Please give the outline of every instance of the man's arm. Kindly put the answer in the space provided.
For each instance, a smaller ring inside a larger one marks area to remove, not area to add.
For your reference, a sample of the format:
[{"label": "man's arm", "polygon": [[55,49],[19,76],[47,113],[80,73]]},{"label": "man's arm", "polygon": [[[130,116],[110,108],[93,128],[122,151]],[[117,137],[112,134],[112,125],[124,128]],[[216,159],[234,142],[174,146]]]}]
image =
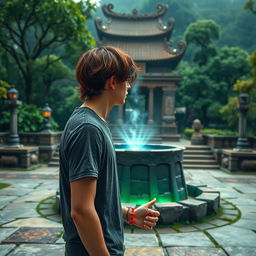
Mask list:
[{"label": "man's arm", "polygon": [[76,227],[79,234],[81,240],[87,251],[89,252],[90,256],[110,256],[104,238],[101,224],[97,213],[94,205],[95,195],[96,193],[97,179],[88,177],[74,181],[70,183],[71,187],[71,215]]},{"label": "man's arm", "polygon": [[[151,201],[147,203],[146,203],[135,209],[135,220],[134,225],[144,229],[147,230],[152,230],[152,229],[156,224],[160,215],[161,214],[157,211],[148,208],[154,205],[156,201],[156,199],[155,199]],[[129,208],[122,206],[122,215],[125,222],[129,223],[130,217],[130,212]]]}]

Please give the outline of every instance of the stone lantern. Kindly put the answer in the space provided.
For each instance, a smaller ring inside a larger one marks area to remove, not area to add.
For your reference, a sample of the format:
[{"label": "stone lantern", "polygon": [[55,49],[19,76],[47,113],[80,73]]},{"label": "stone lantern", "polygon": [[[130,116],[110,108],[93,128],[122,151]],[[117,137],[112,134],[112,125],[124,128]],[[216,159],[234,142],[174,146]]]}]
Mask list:
[{"label": "stone lantern", "polygon": [[51,127],[50,118],[52,113],[52,109],[50,108],[48,103],[47,102],[45,106],[42,110],[42,114],[44,118],[44,127],[42,131],[43,132],[51,132]]},{"label": "stone lantern", "polygon": [[236,146],[234,149],[236,151],[252,151],[252,150],[249,145],[248,139],[246,136],[246,130],[247,122],[246,115],[249,109],[249,95],[246,93],[241,93],[239,96],[239,102],[238,109],[240,113],[239,120],[239,135]]},{"label": "stone lantern", "polygon": [[7,147],[21,147],[20,140],[18,133],[17,122],[17,109],[22,103],[22,102],[18,100],[19,93],[18,92],[15,87],[16,86],[12,86],[12,87],[8,92],[8,100],[6,100],[6,103],[10,109],[11,113],[10,122],[10,132],[7,141]]}]

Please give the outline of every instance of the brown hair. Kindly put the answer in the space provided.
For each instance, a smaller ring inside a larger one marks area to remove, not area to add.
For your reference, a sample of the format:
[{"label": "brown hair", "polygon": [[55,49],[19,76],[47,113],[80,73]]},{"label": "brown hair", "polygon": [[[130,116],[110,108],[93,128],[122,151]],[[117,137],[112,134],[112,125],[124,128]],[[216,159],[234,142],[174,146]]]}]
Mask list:
[{"label": "brown hair", "polygon": [[109,46],[105,46],[89,50],[84,53],[78,62],[76,68],[76,78],[80,85],[78,89],[80,95],[80,99],[83,101],[87,98],[89,98],[100,95],[105,88],[105,83],[111,76],[115,76],[118,81],[121,82],[127,81],[131,83],[135,80],[137,76],[136,71],[139,70],[137,66],[131,57],[127,54],[119,49]]}]

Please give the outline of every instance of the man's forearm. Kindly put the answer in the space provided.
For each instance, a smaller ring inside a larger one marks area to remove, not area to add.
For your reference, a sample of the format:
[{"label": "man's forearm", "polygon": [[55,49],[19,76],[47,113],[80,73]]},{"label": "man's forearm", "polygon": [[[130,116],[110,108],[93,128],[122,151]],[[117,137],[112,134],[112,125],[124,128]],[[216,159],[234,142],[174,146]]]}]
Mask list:
[{"label": "man's forearm", "polygon": [[101,224],[95,208],[91,209],[86,209],[82,212],[77,212],[72,214],[72,216],[81,240],[87,251],[89,252],[90,256],[108,256],[110,255],[107,249],[107,247],[104,238]]}]

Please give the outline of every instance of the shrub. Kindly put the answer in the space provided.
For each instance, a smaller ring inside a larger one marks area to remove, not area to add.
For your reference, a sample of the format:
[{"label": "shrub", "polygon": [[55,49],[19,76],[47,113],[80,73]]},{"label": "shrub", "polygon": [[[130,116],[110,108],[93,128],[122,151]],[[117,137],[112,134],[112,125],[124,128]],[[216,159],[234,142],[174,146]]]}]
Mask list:
[{"label": "shrub", "polygon": [[[228,130],[214,129],[209,129],[205,128],[207,129],[202,129],[201,132],[202,134],[215,135],[220,135],[233,136],[237,135],[237,132],[232,131]],[[194,132],[194,130],[190,128],[186,128],[184,131],[184,138],[188,139],[190,140],[192,136],[192,135]]]}]

